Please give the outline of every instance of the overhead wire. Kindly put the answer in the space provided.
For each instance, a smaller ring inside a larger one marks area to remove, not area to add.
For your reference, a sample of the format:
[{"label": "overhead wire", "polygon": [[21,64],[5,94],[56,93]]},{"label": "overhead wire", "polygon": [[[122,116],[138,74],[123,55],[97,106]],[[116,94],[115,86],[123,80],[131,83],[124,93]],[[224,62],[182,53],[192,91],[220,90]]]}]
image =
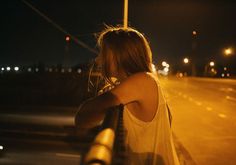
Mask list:
[{"label": "overhead wire", "polygon": [[95,54],[98,54],[98,52],[94,49],[89,46],[83,42],[81,41],[73,35],[64,29],[59,25],[53,21],[43,13],[36,8],[31,4],[25,0],[22,0],[23,3],[29,7],[39,15],[45,19],[45,20],[51,24],[57,29],[62,32],[66,35],[70,37],[75,43],[81,46],[86,49]]},{"label": "overhead wire", "polygon": [[[71,34],[56,23],[43,13],[40,11],[35,7],[25,0],[22,0],[23,3],[29,7],[39,15],[45,19],[45,20],[51,24],[57,29],[63,33],[68,36],[77,44],[81,46],[86,49],[95,54],[98,54],[98,52],[94,49],[89,46],[75,37],[75,36]],[[89,70],[88,81],[88,92],[90,91],[89,86],[92,85],[93,89],[95,86],[95,93],[97,90],[99,81],[101,81],[100,78],[100,76],[97,76],[96,84],[94,85],[92,82],[91,78],[93,70],[94,70],[95,60],[93,60],[92,65]],[[95,95],[97,95],[96,93]]]}]

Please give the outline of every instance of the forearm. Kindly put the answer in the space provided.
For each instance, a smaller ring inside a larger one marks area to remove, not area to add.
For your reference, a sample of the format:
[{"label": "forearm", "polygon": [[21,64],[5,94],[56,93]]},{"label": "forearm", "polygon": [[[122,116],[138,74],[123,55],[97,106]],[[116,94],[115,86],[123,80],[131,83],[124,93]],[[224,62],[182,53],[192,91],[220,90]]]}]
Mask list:
[{"label": "forearm", "polygon": [[99,121],[100,121],[103,119],[107,109],[112,106],[119,105],[120,103],[116,96],[114,96],[111,92],[107,92],[99,96],[88,100],[81,105],[75,117],[75,122],[76,126],[81,127],[88,127],[90,128],[97,125]]}]

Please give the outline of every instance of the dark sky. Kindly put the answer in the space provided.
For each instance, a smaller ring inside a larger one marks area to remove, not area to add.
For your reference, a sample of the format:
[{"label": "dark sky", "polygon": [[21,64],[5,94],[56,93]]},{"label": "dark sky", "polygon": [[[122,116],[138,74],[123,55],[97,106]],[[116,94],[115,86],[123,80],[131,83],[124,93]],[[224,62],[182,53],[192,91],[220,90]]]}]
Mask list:
[{"label": "dark sky", "polygon": [[[192,45],[192,31],[196,29],[197,33],[196,43],[197,42],[196,54],[197,58],[196,63],[203,64],[214,59],[217,63],[228,64],[232,66],[236,66],[236,54],[227,58],[223,56],[222,50],[226,47],[232,47],[236,48],[236,2],[224,0],[220,1],[198,0],[179,1],[169,0],[129,0],[129,24],[144,33],[150,42],[155,62],[158,63],[164,59],[172,64],[182,63],[182,57],[189,56],[191,59]],[[0,65],[12,64],[10,65],[36,63],[41,61],[47,64],[54,64],[63,63],[65,59],[66,49],[65,35],[46,21],[35,12],[19,0],[1,1],[0,13],[1,11],[1,44]],[[122,24],[123,16],[123,0],[59,0],[39,0],[27,0],[34,6],[66,30],[91,47],[96,49],[96,41],[94,34],[102,30],[105,24],[111,25]],[[71,41],[69,45],[69,60],[71,65],[87,62],[96,55],[78,45]]]}]

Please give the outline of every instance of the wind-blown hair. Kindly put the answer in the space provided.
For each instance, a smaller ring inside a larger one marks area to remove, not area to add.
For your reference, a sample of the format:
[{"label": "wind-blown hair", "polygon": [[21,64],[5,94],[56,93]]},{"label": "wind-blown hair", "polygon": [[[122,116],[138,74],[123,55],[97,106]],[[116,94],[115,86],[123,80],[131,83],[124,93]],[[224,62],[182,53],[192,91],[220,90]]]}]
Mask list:
[{"label": "wind-blown hair", "polygon": [[[98,38],[97,43],[100,50],[99,56],[99,60],[101,65],[103,75],[106,80],[111,83],[111,77],[115,77],[119,78],[121,75],[127,77],[133,74],[140,72],[152,72],[152,53],[149,45],[146,39],[143,34],[132,28],[114,27],[108,27],[103,31],[101,32]],[[113,74],[115,70],[116,75]]]}]

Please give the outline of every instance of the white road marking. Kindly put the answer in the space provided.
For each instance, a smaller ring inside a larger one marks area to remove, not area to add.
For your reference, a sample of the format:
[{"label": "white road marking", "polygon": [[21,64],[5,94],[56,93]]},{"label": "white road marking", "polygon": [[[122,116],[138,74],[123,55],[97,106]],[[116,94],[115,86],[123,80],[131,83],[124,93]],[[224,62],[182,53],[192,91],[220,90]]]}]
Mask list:
[{"label": "white road marking", "polygon": [[218,116],[222,118],[226,118],[226,115],[221,113],[219,113]]},{"label": "white road marking", "polygon": [[232,88],[227,88],[227,91],[234,92],[232,91],[236,91]]},{"label": "white road marking", "polygon": [[228,92],[232,92],[236,93],[236,90],[232,88],[221,88],[218,90]]},{"label": "white road marking", "polygon": [[212,108],[210,107],[206,107],[207,112],[208,111],[212,111]]},{"label": "white road marking", "polygon": [[203,105],[202,104],[202,103],[198,101],[194,102],[199,106]]},{"label": "white road marking", "polygon": [[236,101],[236,98],[232,97],[227,95],[226,98],[227,100]]}]

